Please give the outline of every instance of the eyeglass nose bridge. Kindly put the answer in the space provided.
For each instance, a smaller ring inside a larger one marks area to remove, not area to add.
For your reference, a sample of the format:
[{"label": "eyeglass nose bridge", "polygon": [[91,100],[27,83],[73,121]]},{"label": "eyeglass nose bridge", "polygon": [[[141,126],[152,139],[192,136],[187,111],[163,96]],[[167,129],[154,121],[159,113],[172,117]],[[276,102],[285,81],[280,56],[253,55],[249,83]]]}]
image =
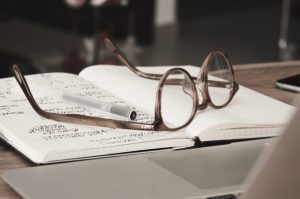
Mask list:
[{"label": "eyeglass nose bridge", "polygon": [[199,104],[196,106],[197,110],[203,110],[207,108],[208,107],[208,103],[203,103]]},{"label": "eyeglass nose bridge", "polygon": [[197,79],[196,84],[195,83],[196,87],[198,96],[198,101],[200,101],[199,96],[203,97],[202,98],[202,101],[198,103],[196,107],[198,111],[199,110],[202,110],[207,108],[208,106],[207,102],[208,98],[205,91],[205,83],[204,79],[203,81],[198,78],[200,78],[198,75]]}]

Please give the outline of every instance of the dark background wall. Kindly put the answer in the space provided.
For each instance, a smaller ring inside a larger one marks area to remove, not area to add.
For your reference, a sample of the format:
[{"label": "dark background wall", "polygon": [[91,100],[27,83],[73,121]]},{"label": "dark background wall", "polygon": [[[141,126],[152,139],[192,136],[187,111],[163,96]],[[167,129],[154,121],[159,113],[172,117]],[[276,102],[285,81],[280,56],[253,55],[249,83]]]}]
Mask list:
[{"label": "dark background wall", "polygon": [[[155,26],[154,21],[156,4],[156,0],[128,0],[128,4],[124,5],[118,0],[110,0],[103,6],[95,8],[87,4],[77,9],[70,8],[61,0],[1,0],[0,5],[0,70],[2,76],[9,76],[9,66],[13,63],[21,63],[29,74],[44,71],[60,70],[68,72],[77,72],[81,68],[91,64],[90,62],[84,62],[77,57],[82,46],[77,46],[79,39],[109,36],[121,43],[125,42],[131,32],[135,36],[136,46],[130,49],[123,46],[129,54],[133,55],[137,64],[144,65],[177,65],[184,64],[201,65],[201,62],[210,51],[216,49],[225,49],[233,58],[235,64],[276,61],[280,60],[278,43],[283,0],[255,0],[251,1],[229,0],[225,1],[215,0],[208,1],[192,0],[177,0],[177,23],[166,26]],[[300,27],[300,0],[292,0],[290,16],[289,38],[292,54],[289,59],[299,59]],[[100,59],[98,63],[107,63]],[[102,45],[99,39],[98,45]]]}]

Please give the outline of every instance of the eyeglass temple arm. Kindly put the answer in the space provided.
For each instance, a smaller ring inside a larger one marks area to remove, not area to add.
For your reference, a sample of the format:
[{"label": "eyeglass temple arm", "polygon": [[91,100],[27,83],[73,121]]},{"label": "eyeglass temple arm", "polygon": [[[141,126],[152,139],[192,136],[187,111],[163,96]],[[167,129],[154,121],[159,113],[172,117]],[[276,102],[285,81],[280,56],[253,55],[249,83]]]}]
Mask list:
[{"label": "eyeglass temple arm", "polygon": [[31,105],[38,114],[42,115],[44,111],[39,107],[34,99],[32,94],[29,88],[26,80],[25,79],[25,78],[17,65],[13,65],[12,67],[14,76],[26,97]]},{"label": "eyeglass temple arm", "polygon": [[232,82],[217,81],[213,80],[207,80],[208,86],[213,87],[227,88],[231,88],[232,86]]},{"label": "eyeglass temple arm", "polygon": [[[107,48],[124,64],[132,71],[138,75],[145,78],[156,80],[160,80],[160,79],[163,75],[164,74],[146,73],[142,71],[141,71],[134,66],[127,58],[117,46],[117,45],[110,40],[111,39],[105,38],[104,40],[104,44],[105,42]],[[194,80],[196,80],[196,77],[193,77]]]},{"label": "eyeglass temple arm", "polygon": [[163,76],[161,74],[145,73],[137,69],[126,57],[122,52],[110,39],[106,38],[105,37],[104,42],[105,44],[108,49],[124,64],[133,72],[142,77],[155,80],[161,80],[159,79]]},{"label": "eyeglass temple arm", "polygon": [[154,130],[154,125],[152,124],[148,124],[125,121],[94,117],[90,116],[86,116],[75,114],[65,114],[53,113],[42,110],[36,102],[30,90],[26,80],[24,76],[17,65],[13,65],[13,73],[17,81],[26,97],[33,108],[39,115],[45,118],[50,119],[57,121],[71,123],[90,125],[106,127],[115,128],[129,129],[146,130]]},{"label": "eyeglass temple arm", "polygon": [[232,89],[233,94],[235,94],[239,89],[239,85],[236,81],[230,82],[217,81],[211,80],[207,80],[208,82],[208,86],[212,87],[216,87],[223,88]]},{"label": "eyeglass temple arm", "polygon": [[[162,74],[158,74],[148,73],[143,72],[137,69],[127,58],[117,46],[116,44],[112,42],[109,38],[105,38],[104,41],[105,44],[108,49],[124,64],[132,71],[138,75],[145,78],[156,80],[160,80],[160,79],[162,76]],[[208,80],[208,85],[214,87],[229,88],[231,87],[231,83],[227,82],[216,81],[212,80]],[[180,79],[170,79],[165,82],[165,84],[170,85],[177,85],[182,84],[184,80]],[[196,77],[192,77],[192,78],[194,82],[198,81]]]},{"label": "eyeglass temple arm", "polygon": [[[117,46],[117,45],[108,38],[105,38],[104,41],[105,44],[108,49],[124,64],[132,71],[138,75],[145,78],[156,80],[160,80],[160,79],[163,75],[164,74],[146,73],[142,71],[141,71],[134,66],[127,58],[124,54]],[[169,83],[169,84],[174,85],[176,85],[180,83],[178,78],[178,80],[173,81],[173,83]],[[198,81],[196,77],[192,77],[194,81]],[[169,79],[165,82],[168,83]]]},{"label": "eyeglass temple arm", "polygon": [[[229,88],[229,90],[232,86],[232,83],[231,82],[217,81],[211,80],[207,80],[208,86],[212,87]],[[183,84],[185,80],[183,79],[170,79],[165,82],[166,85],[179,85]]]}]

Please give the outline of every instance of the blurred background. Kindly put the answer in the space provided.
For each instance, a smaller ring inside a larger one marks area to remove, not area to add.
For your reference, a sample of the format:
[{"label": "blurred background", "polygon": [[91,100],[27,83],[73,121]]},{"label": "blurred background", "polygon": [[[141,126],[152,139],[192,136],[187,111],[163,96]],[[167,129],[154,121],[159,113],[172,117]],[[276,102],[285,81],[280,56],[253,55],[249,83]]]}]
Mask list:
[{"label": "blurred background", "polygon": [[10,66],[14,63],[20,64],[25,74],[58,71],[76,73],[88,66],[95,64],[121,64],[106,49],[103,43],[103,38],[108,37],[112,38],[135,65],[194,65],[201,66],[207,54],[214,49],[222,49],[230,55],[233,64],[240,64],[300,59],[300,0],[253,0],[249,1],[231,0],[224,1],[216,0],[205,1],[195,0],[75,0],[28,0],[24,1],[16,0],[1,0],[0,5],[0,77],[10,76]]}]

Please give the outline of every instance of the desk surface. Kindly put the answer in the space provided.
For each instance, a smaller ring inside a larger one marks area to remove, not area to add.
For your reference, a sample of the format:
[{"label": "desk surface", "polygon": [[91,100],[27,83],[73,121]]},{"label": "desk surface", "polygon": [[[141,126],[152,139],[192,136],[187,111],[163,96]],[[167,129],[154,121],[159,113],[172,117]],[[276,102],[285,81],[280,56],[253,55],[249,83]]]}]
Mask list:
[{"label": "desk surface", "polygon": [[[300,61],[289,61],[287,62],[266,63],[260,64],[256,64],[238,65],[234,66],[237,81],[242,85],[264,94],[272,97],[286,103],[291,104],[293,99],[297,93],[281,90],[275,87],[275,83],[277,79],[282,78],[295,74],[300,73]],[[22,156],[12,149],[12,148],[2,141],[0,141],[0,173],[5,170],[9,169],[25,167],[33,166],[33,164],[31,163]],[[0,177],[0,199],[13,198],[20,198]]]}]

